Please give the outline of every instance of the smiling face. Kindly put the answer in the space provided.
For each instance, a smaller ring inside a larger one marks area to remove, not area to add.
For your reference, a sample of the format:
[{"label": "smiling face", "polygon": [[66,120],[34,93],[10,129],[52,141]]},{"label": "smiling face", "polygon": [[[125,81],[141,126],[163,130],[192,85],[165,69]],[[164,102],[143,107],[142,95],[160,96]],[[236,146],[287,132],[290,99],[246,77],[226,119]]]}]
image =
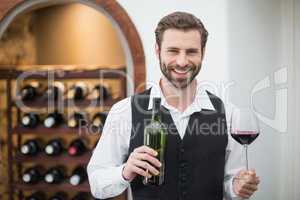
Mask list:
[{"label": "smiling face", "polygon": [[173,86],[177,88],[182,89],[186,88],[194,79],[200,71],[203,57],[204,53],[201,49],[201,37],[199,31],[193,29],[185,31],[176,29],[167,29],[163,34],[163,36],[160,49],[156,43],[156,53],[159,58],[160,63],[160,67],[163,74]]}]

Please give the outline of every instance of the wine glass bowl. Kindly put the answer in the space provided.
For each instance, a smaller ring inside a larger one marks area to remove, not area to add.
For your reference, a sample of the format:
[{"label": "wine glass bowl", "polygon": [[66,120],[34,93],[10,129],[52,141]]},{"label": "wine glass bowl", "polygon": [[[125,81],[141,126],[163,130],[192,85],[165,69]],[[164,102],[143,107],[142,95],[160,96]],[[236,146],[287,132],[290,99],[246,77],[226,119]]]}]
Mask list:
[{"label": "wine glass bowl", "polygon": [[247,108],[234,108],[231,115],[230,126],[230,133],[233,139],[239,143],[244,146],[246,155],[246,168],[248,171],[248,155],[247,151],[248,145],[249,145],[258,137],[259,133],[259,127],[258,120],[254,113],[251,109]]}]

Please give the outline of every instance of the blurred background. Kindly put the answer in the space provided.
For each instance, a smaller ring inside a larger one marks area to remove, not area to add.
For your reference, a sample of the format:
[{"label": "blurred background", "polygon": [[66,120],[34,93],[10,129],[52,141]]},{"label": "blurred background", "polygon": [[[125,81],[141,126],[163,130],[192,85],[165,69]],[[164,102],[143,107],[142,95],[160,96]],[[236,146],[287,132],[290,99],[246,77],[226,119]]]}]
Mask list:
[{"label": "blurred background", "polygon": [[[32,187],[21,182],[26,169],[43,164],[44,172],[57,165],[56,160],[61,160],[60,165],[65,165],[62,191],[71,199],[81,192],[89,192],[86,180],[74,187],[66,180],[72,176],[76,166],[84,167],[96,142],[101,136],[101,132],[96,134],[79,135],[80,130],[68,124],[75,112],[83,113],[88,122],[92,124],[97,113],[106,114],[113,103],[157,82],[161,75],[154,49],[155,40],[154,31],[158,21],[167,14],[176,10],[191,12],[202,20],[209,33],[204,62],[198,79],[201,84],[220,97],[228,105],[233,104],[240,107],[251,107],[258,116],[260,124],[260,135],[249,149],[250,168],[255,168],[261,179],[260,188],[251,199],[261,200],[270,199],[283,199],[294,200],[299,199],[300,175],[300,137],[299,133],[300,67],[300,0],[255,0],[251,1],[241,0],[214,0],[210,1],[198,0],[179,1],[173,0],[134,1],[124,0],[91,1],[85,0],[62,0],[18,1],[1,0],[0,5],[0,88],[0,148],[1,152],[0,171],[0,199],[24,199],[39,190],[44,191],[47,186]],[[49,78],[49,72],[64,71],[64,75],[54,74],[54,80],[63,84],[65,88],[60,96],[62,100],[53,100],[53,104],[49,110],[49,101],[39,97],[22,106],[14,105],[15,101],[23,98],[16,94],[27,86],[33,86],[38,82],[46,88],[39,93],[44,93],[53,83]],[[45,156],[43,152],[37,156],[23,156],[21,150],[22,145],[32,139],[42,139],[43,148],[47,142],[59,138],[64,142],[64,151],[57,157]],[[50,128],[40,127],[24,129],[23,119],[26,113],[37,113],[42,120],[58,109],[65,119],[58,127]],[[86,147],[85,154],[73,157],[68,154],[69,145],[78,138],[83,141]],[[82,99],[71,101],[78,88],[87,91]],[[93,92],[97,85],[103,86],[109,95],[105,97],[103,89],[95,96]],[[26,74],[26,79],[18,83],[20,75],[28,73],[42,73],[42,77]],[[45,191],[48,198],[59,190]],[[13,188],[18,192],[11,194]],[[68,165],[63,162],[69,160]]]}]

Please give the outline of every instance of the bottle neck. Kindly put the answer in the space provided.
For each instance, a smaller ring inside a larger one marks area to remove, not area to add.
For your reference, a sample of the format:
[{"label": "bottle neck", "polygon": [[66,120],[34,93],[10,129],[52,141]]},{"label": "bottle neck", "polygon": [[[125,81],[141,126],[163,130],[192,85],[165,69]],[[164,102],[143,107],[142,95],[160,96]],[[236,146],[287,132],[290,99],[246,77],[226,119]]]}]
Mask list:
[{"label": "bottle neck", "polygon": [[160,98],[154,98],[153,101],[152,116],[152,121],[161,121],[160,110],[161,102]]},{"label": "bottle neck", "polygon": [[161,118],[159,110],[154,110],[153,108],[152,113],[152,121],[161,121]]}]

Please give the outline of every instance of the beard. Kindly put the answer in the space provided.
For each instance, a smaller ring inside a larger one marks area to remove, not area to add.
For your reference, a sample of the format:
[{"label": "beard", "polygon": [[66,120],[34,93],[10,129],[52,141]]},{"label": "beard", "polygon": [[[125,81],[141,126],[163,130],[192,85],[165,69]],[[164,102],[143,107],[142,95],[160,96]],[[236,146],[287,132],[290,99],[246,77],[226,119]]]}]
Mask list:
[{"label": "beard", "polygon": [[195,78],[199,73],[202,65],[201,61],[198,65],[192,64],[190,64],[185,67],[184,68],[189,71],[186,73],[190,74],[186,77],[182,78],[177,78],[173,76],[172,75],[172,70],[177,69],[182,69],[183,67],[176,65],[167,65],[161,61],[161,58],[159,58],[160,66],[161,70],[163,74],[174,87],[178,89],[183,89],[187,87]]}]

